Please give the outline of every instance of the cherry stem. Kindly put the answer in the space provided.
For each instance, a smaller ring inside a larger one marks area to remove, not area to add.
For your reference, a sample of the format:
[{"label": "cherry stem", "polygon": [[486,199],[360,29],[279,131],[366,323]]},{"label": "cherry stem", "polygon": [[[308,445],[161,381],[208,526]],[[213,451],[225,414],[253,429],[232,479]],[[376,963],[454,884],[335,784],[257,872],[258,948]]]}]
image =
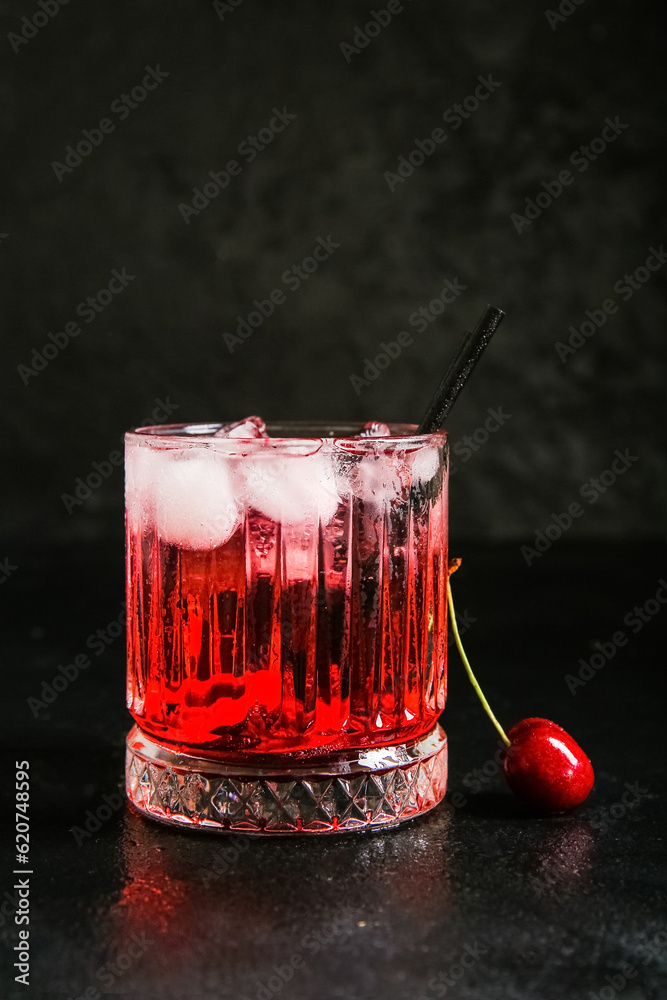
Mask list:
[{"label": "cherry stem", "polygon": [[502,727],[495,716],[488,703],[475,677],[465,652],[463,648],[457,625],[451,587],[448,578],[447,585],[448,602],[452,627],[458,650],[473,687],[477,694],[487,714],[499,733],[505,745],[510,746],[510,741]]}]

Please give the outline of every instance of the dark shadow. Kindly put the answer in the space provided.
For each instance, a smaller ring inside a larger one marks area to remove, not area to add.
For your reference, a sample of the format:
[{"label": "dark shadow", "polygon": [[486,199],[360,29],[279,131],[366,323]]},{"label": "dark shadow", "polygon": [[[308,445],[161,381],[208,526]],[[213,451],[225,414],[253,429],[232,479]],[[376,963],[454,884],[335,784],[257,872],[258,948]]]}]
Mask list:
[{"label": "dark shadow", "polygon": [[509,793],[495,792],[478,792],[467,797],[465,805],[461,806],[456,810],[479,818],[503,820],[511,819],[525,821],[529,820],[534,821],[540,817],[547,818],[544,814],[538,812]]}]

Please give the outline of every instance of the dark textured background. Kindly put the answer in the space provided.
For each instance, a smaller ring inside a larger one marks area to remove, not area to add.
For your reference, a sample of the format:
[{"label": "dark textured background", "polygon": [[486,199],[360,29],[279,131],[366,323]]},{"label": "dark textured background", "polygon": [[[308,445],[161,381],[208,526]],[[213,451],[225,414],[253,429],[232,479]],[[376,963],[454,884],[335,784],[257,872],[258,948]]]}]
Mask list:
[{"label": "dark textured background", "polygon": [[[616,447],[629,447],[639,460],[573,527],[571,537],[652,536],[661,531],[660,489],[665,267],[623,304],[611,289],[615,281],[640,266],[666,235],[659,197],[664,162],[665,46],[656,4],[586,3],[552,31],[541,5],[526,2],[412,3],[347,63],[340,48],[370,16],[367,3],[270,5],[244,0],[221,21],[211,2],[159,4],[136,0],[91,6],[74,0],[15,54],[5,36],[1,96],[5,118],[1,229],[3,379],[0,400],[6,427],[1,443],[10,486],[4,537],[81,540],[122,533],[122,471],[118,471],[69,515],[60,499],[118,446],[122,430],[149,417],[159,397],[177,404],[173,421],[246,416],[418,419],[459,338],[488,300],[505,308],[509,316],[448,423],[454,442],[481,425],[490,406],[513,416],[452,480],[452,530],[463,538],[529,538],[573,500],[584,482],[609,467]],[[247,342],[230,354],[222,336],[311,251],[317,237],[331,234],[342,246]],[[112,267],[126,267],[136,280],[43,371],[24,385],[16,369],[72,318],[78,302],[107,284]],[[350,381],[383,340],[396,338],[411,312],[434,297],[448,277],[467,289],[374,383],[357,396]],[[629,127],[532,225],[518,234],[509,218],[565,167],[572,151],[600,134],[605,117],[618,115]],[[146,65],[158,65],[170,76],[126,119],[82,163],[59,183],[51,164],[109,113],[111,102],[140,82]],[[177,207],[232,157],[242,160],[242,174],[187,226]],[[609,296],[620,302],[619,312],[565,364],[553,346]],[[392,194],[383,175],[438,125],[450,138]],[[239,142],[268,123],[275,105],[298,116],[250,165],[237,155]],[[442,112],[472,93],[480,73],[502,84],[457,131],[442,123]],[[5,33],[16,31],[35,5],[4,1]]]},{"label": "dark textured background", "polygon": [[[467,944],[480,940],[489,952],[448,995],[467,1000],[564,1000],[599,994],[627,961],[638,968],[622,1000],[665,998],[665,947],[646,964],[638,958],[664,928],[664,787],[660,685],[664,684],[664,609],[573,696],[566,683],[665,579],[661,532],[665,269],[655,275],[564,365],[553,346],[614,293],[613,285],[667,238],[661,195],[665,172],[665,44],[658,4],[587,0],[552,31],[540,3],[413,1],[348,65],[339,49],[384,1],[273,4],[244,0],[221,21],[209,0],[70,2],[16,54],[6,37],[38,9],[36,0],[0,0],[0,100],[5,127],[0,169],[0,284],[3,517],[0,527],[0,648],[10,720],[2,728],[1,817],[11,816],[14,760],[31,760],[33,985],[12,989],[15,928],[4,909],[0,921],[0,969],[7,996],[75,997],[96,981],[96,969],[124,952],[132,932],[146,930],[155,945],[112,989],[135,996],[251,996],[300,941],[306,926],[322,926],[342,899],[354,909],[351,925],[281,997],[434,1000],[431,977],[449,971]],[[227,419],[258,412],[267,417],[418,420],[462,333],[490,300],[509,315],[448,422],[454,444],[483,424],[489,406],[512,416],[467,463],[458,455],[450,489],[452,552],[465,558],[456,580],[457,608],[471,623],[466,645],[499,717],[509,723],[527,713],[554,717],[580,740],[595,764],[596,788],[583,808],[565,817],[529,818],[494,775],[475,792],[465,778],[489,762],[497,744],[453,655],[445,723],[451,742],[451,792],[465,792],[466,806],[446,805],[401,830],[353,840],[253,844],[222,880],[204,892],[201,873],[211,865],[220,843],[153,827],[122,807],[79,849],[70,830],[120,786],[127,715],[123,703],[124,646],[120,638],[36,719],[29,704],[99,629],[117,621],[123,604],[122,472],[119,468],[70,515],[60,499],[118,448],[123,430],[149,418],[159,398],[175,405],[173,420]],[[341,248],[232,355],[222,336],[329,232]],[[468,286],[455,303],[358,397],[349,380],[447,280]],[[276,105],[298,118],[187,226],[177,208],[269,120]],[[136,278],[46,369],[23,385],[17,369],[123,266]],[[60,184],[51,166],[157,63],[170,76]],[[629,128],[520,235],[509,219],[597,135],[608,115]],[[528,571],[519,547],[576,499],[586,514]],[[439,125],[449,139],[393,194],[382,175]],[[459,129],[443,127],[442,114],[490,74],[502,85]],[[617,447],[638,458],[594,505],[581,500],[580,487],[610,467]],[[616,820],[626,783],[644,788],[638,803]],[[10,882],[10,856],[2,865],[2,905]]]},{"label": "dark textured background", "polygon": [[[664,743],[664,606],[598,672],[572,694],[563,675],[579,673],[579,657],[592,658],[595,641],[608,642],[628,611],[655,595],[665,565],[654,545],[611,541],[571,545],[566,539],[529,572],[513,558],[514,545],[469,545],[455,582],[457,610],[473,618],[464,640],[493,708],[506,724],[531,713],[557,719],[583,746],[595,765],[596,787],[581,808],[565,816],[532,816],[509,792],[493,759],[499,743],[450,645],[449,694],[443,719],[450,741],[449,800],[429,814],[396,830],[363,835],[252,840],[176,831],[144,820],[121,802],[124,738],[130,723],[123,701],[125,649],[120,637],[36,718],[26,702],[85,646],[86,635],[118,618],[123,585],[113,544],[91,546],[58,568],[58,583],[40,609],[34,584],[48,574],[54,551],[37,552],[1,590],[12,629],[0,629],[0,659],[21,667],[7,672],[2,688],[12,707],[0,736],[8,750],[0,762],[0,818],[10,815],[15,759],[31,761],[31,988],[13,983],[12,952],[18,935],[6,904],[13,858],[0,859],[0,985],[3,1000],[77,1000],[87,989],[144,1000],[439,1000],[446,975],[458,976],[444,1000],[610,1000],[609,984],[632,967],[618,1000],[666,1000],[667,988]],[[138,932],[153,944],[105,989],[98,973],[127,952]],[[314,956],[301,945],[305,934],[330,925],[343,904],[352,912],[327,946]],[[268,996],[260,987],[295,953],[304,954],[305,965],[289,984]],[[93,820],[107,795],[119,806],[96,830]],[[460,956],[478,944],[485,951],[461,976]],[[9,827],[0,842],[9,846]]]}]

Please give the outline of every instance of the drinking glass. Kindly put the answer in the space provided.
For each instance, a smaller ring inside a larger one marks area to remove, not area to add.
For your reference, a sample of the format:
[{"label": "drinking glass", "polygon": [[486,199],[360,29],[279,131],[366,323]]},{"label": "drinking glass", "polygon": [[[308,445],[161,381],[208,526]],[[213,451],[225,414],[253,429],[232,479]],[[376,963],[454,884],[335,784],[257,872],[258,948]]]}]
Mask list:
[{"label": "drinking glass", "polygon": [[252,438],[235,436],[218,423],[135,428],[126,435],[126,510],[128,638],[127,703],[135,723],[127,739],[126,788],[131,803],[148,817],[177,826],[261,834],[328,833],[389,827],[428,811],[444,798],[447,775],[447,740],[437,721],[446,699],[448,470],[446,433],[419,435],[413,425],[390,425],[384,436],[363,436],[357,425],[281,423]]}]

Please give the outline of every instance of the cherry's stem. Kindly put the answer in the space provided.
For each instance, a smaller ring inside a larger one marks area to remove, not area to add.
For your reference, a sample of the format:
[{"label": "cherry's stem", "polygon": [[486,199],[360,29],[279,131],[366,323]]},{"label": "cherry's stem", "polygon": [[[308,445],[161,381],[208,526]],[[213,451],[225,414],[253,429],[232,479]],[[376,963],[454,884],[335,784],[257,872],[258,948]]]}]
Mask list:
[{"label": "cherry's stem", "polygon": [[452,627],[458,650],[471,682],[487,714],[499,733],[505,745],[510,746],[510,741],[502,727],[495,716],[488,703],[475,677],[465,652],[462,645],[457,625],[450,582],[448,578],[447,587],[448,602]]}]

